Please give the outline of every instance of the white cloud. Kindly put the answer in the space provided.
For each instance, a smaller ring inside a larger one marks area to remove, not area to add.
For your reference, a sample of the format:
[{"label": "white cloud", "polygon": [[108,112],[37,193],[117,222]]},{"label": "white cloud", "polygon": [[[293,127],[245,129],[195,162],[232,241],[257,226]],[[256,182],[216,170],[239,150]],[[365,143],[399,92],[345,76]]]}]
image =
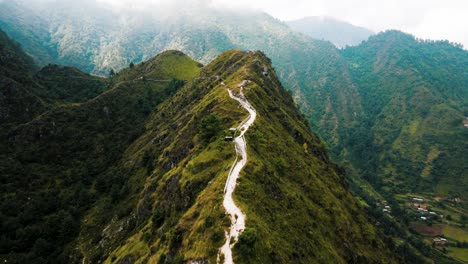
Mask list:
[{"label": "white cloud", "polygon": [[468,48],[468,4],[468,0],[348,0],[95,0],[119,8],[125,7],[142,8],[160,5],[178,5],[191,6],[206,5],[236,8],[250,8],[262,10],[282,20],[296,19],[306,16],[330,16],[376,31],[388,29],[398,29],[415,35],[422,38],[439,39],[447,39],[451,41],[461,43]]}]

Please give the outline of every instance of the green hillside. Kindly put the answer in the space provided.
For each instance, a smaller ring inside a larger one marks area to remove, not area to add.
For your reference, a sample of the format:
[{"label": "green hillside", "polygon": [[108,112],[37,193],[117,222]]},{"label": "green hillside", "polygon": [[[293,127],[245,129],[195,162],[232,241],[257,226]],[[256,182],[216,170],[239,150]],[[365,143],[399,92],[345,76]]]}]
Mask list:
[{"label": "green hillside", "polygon": [[[169,52],[155,58],[154,63],[165,64],[176,56],[181,71],[160,71],[170,80],[163,82],[155,82],[139,80],[118,80],[118,75],[110,81],[110,89],[91,100],[82,103],[48,104],[48,110],[30,120],[15,119],[16,125],[5,128],[6,132],[2,134],[0,162],[2,199],[1,206],[1,247],[0,255],[11,263],[62,263],[79,262],[73,256],[73,247],[69,246],[79,234],[82,216],[97,202],[106,197],[111,204],[127,194],[129,186],[125,179],[125,173],[117,168],[116,162],[120,160],[126,148],[145,131],[145,121],[156,106],[174,93],[183,83],[182,79],[196,75],[200,67],[187,56]],[[47,99],[52,102],[58,92],[70,91],[71,99],[78,98],[82,100],[91,94],[83,94],[83,98],[78,97],[79,87],[84,87],[93,92],[109,81],[87,75],[76,70],[59,66],[49,66],[39,72],[37,76],[27,77],[33,87],[40,87]],[[15,105],[21,105],[25,99],[20,97],[5,97]],[[51,89],[44,88],[40,83],[46,79],[53,84]],[[143,65],[135,65],[131,71],[141,72]],[[159,75],[155,70],[141,75],[146,76]],[[32,92],[39,91],[31,88]]]},{"label": "green hillside", "polygon": [[33,86],[37,86],[32,80],[31,76],[35,69],[32,58],[23,52],[19,44],[8,37],[4,32],[0,30],[0,129],[16,124],[30,120],[47,109],[46,103],[39,97],[32,93]]},{"label": "green hillside", "polygon": [[[247,228],[234,249],[235,263],[333,262],[337,263],[396,261],[383,243],[382,235],[371,223],[364,210],[347,190],[347,186],[340,170],[330,160],[318,138],[310,132],[308,124],[298,112],[291,96],[282,88],[268,58],[260,52],[228,51],[204,68],[180,52],[167,51],[148,61],[130,67],[105,80],[82,74],[71,68],[51,65],[28,77],[37,87],[43,87],[40,82],[46,80],[62,80],[63,88],[56,83],[37,96],[43,96],[49,109],[29,120],[12,125],[3,135],[0,161],[2,202],[0,206],[1,229],[0,256],[10,263],[126,263],[166,262],[177,263],[192,260],[215,262],[218,250],[224,241],[223,229],[230,224],[222,206],[223,189],[229,167],[235,158],[234,145],[224,140],[224,136],[246,116],[246,112],[229,97],[226,86],[238,93],[238,84],[249,79],[244,93],[258,112],[257,120],[246,135],[249,159],[238,183],[234,198],[247,216]],[[81,78],[90,92],[76,97]],[[102,84],[107,84],[105,91],[89,101],[86,97],[99,92]]]},{"label": "green hillside", "polygon": [[31,120],[35,117],[59,104],[84,102],[98,95],[108,88],[108,80],[103,78],[89,75],[75,68],[53,65],[49,65],[41,69],[36,65],[31,57],[23,51],[20,45],[16,42],[10,39],[4,32],[0,30],[0,101],[0,130],[6,130],[11,127]]},{"label": "green hillside", "polygon": [[72,67],[66,67],[53,64],[49,64],[36,73],[34,77],[38,84],[42,86],[43,88],[37,92],[40,97],[45,98],[50,102],[59,103],[78,103],[87,101],[95,97],[105,91],[108,87],[108,80],[100,77],[90,75]]},{"label": "green hillside", "polygon": [[[380,178],[386,187],[401,193],[408,192],[431,192],[440,196],[460,196],[466,199],[468,180],[462,158],[465,154],[468,131],[463,125],[463,120],[467,114],[468,75],[465,69],[468,65],[468,52],[446,42],[428,42],[420,41],[409,35],[394,31],[389,31],[376,36],[358,47],[345,50],[344,54],[349,62],[354,81],[359,87],[362,105],[368,122],[365,127],[372,141],[368,143],[376,150],[373,157],[375,175],[366,175],[370,178]],[[348,149],[357,149],[354,145]]]},{"label": "green hillside", "polygon": [[[247,136],[249,160],[236,189],[235,198],[247,215],[247,229],[234,250],[236,263],[263,263],[292,262],[307,263],[319,261],[344,263],[348,261],[379,261],[383,258],[392,260],[377,232],[347,189],[344,180],[330,160],[317,137],[310,133],[307,123],[296,110],[292,99],[279,83],[268,59],[258,52],[229,51],[221,55],[202,70],[199,76],[186,84],[172,98],[160,105],[147,123],[147,131],[128,148],[123,159],[130,183],[139,183],[140,190],[134,193],[136,207],[124,215],[115,215],[112,221],[99,224],[104,207],[95,207],[85,218],[87,223],[80,238],[82,253],[87,261],[93,262],[104,257],[106,263],[133,262],[179,263],[190,260],[215,262],[218,250],[224,242],[223,228],[227,228],[229,223],[222,206],[223,189],[229,168],[235,157],[234,146],[223,139],[229,128],[237,125],[247,115],[228,94],[226,87],[234,89],[244,80],[251,80],[244,93],[257,110],[258,117]],[[269,78],[261,75],[265,67],[269,70]],[[96,248],[97,241],[101,247]]]}]

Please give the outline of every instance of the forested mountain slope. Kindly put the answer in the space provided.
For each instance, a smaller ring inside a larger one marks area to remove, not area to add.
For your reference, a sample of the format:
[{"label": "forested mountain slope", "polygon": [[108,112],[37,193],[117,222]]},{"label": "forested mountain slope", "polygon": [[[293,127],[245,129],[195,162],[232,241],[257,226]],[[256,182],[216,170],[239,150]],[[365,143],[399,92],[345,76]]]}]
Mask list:
[{"label": "forested mountain slope", "polygon": [[4,32],[0,30],[0,86],[2,89],[0,91],[0,129],[28,121],[55,105],[67,102],[81,102],[89,100],[107,89],[108,83],[106,79],[86,74],[75,68],[53,65],[49,65],[40,70],[29,55],[25,54],[18,43],[10,39]]},{"label": "forested mountain slope", "polygon": [[[0,206],[1,210],[1,256],[14,263],[77,262],[77,259],[71,259],[73,247],[66,247],[78,237],[83,215],[98,201],[108,196],[111,204],[120,196],[127,193],[128,184],[124,172],[117,169],[115,163],[120,160],[123,152],[145,129],[145,121],[156,105],[175,92],[183,83],[185,78],[190,78],[198,73],[200,65],[179,52],[167,52],[146,63],[121,72],[111,80],[110,89],[96,97],[85,102],[64,104],[44,103],[47,107],[38,115],[23,119],[19,116],[11,116],[12,123],[2,126],[0,165],[2,202]],[[28,81],[26,89],[45,91],[45,95],[55,94],[54,91],[67,91],[67,87],[80,87],[89,88],[95,91],[94,81],[97,77],[84,78],[89,75],[57,66],[50,66],[37,73],[40,77],[30,76],[28,72],[24,72],[24,79]],[[14,94],[6,93],[3,98],[18,108],[18,113],[22,113],[29,105],[23,107],[30,97],[19,97]],[[162,82],[129,79],[133,72],[147,79],[157,78],[167,80]],[[54,84],[53,90],[40,85],[46,77]],[[62,69],[70,73],[61,75],[48,75],[50,71],[64,73]],[[168,70],[160,70],[158,64],[173,66]],[[15,88],[14,79],[12,84],[6,84],[7,89]],[[61,82],[54,82],[58,76]],[[71,95],[78,96],[75,90]],[[47,96],[42,102],[51,99]]]},{"label": "forested mountain slope", "polygon": [[[218,250],[224,241],[223,230],[230,224],[222,206],[223,190],[229,168],[235,157],[234,145],[223,137],[248,114],[229,96],[227,88],[239,93],[239,84],[246,80],[244,94],[257,111],[257,119],[246,135],[249,158],[240,178],[233,198],[246,215],[246,229],[233,249],[236,263],[314,262],[318,261],[343,263],[369,261],[394,260],[384,244],[381,235],[372,224],[361,207],[347,190],[345,181],[340,171],[330,160],[318,138],[310,132],[308,124],[297,111],[291,97],[281,86],[269,60],[261,52],[228,51],[204,68],[180,52],[168,51],[150,60],[121,71],[108,81],[110,88],[96,97],[86,102],[54,104],[46,111],[27,122],[14,125],[2,136],[1,172],[1,256],[11,263],[94,263],[100,260],[110,263],[143,263],[156,261],[171,263],[194,260],[215,262]],[[59,70],[60,66],[49,66],[44,71]]]},{"label": "forested mountain slope", "polygon": [[467,113],[466,99],[468,92],[468,77],[465,69],[468,64],[468,53],[459,46],[447,42],[417,40],[413,36],[397,31],[389,31],[375,35],[359,46],[346,48],[332,57],[328,63],[322,63],[319,71],[312,71],[303,82],[310,84],[307,88],[295,91],[295,98],[302,110],[322,138],[326,141],[334,156],[344,164],[352,174],[362,176],[379,186],[384,181],[397,184],[393,190],[402,193],[410,191],[428,191],[443,195],[465,195],[466,191],[463,184],[457,186],[456,181],[466,181],[467,178],[459,159],[464,154],[460,151],[467,146],[463,139],[467,132],[463,127],[463,120]]},{"label": "forested mountain slope", "polygon": [[40,98],[32,93],[33,88],[30,86],[35,86],[34,82],[31,80],[31,76],[35,70],[33,60],[21,50],[20,45],[9,38],[4,32],[0,30],[0,119],[0,129],[19,123],[27,121],[39,114],[47,109],[46,103]]},{"label": "forested mountain slope", "polygon": [[[29,54],[40,64],[59,63],[107,76],[112,70],[116,71],[149,59],[165,49],[178,49],[203,62],[210,62],[221,52],[234,48],[249,50],[261,50],[270,57],[281,81],[292,94],[295,101],[310,122],[312,128],[326,143],[334,159],[344,167],[351,181],[366,179],[385,197],[391,197],[395,194],[417,193],[449,199],[467,199],[466,166],[463,161],[467,131],[461,123],[466,116],[467,74],[467,51],[452,43],[423,41],[401,32],[391,31],[375,35],[359,46],[338,50],[330,42],[320,41],[293,31],[285,24],[266,14],[252,11],[229,11],[221,9],[211,9],[203,5],[178,10],[171,16],[163,15],[165,10],[155,10],[155,17],[148,12],[113,12],[91,1],[59,1],[56,5],[30,6],[29,1],[17,0],[0,2],[0,27],[18,40]],[[179,68],[178,56],[169,56],[171,62],[161,68],[162,63],[143,63],[123,71],[109,80],[89,75],[85,91],[80,88],[78,79],[85,76],[74,68],[50,65],[39,72],[33,69],[19,69],[20,77],[28,79],[28,93],[22,93],[15,99],[8,90],[0,100],[9,100],[5,105],[20,118],[10,118],[2,108],[2,118],[8,119],[5,131],[31,120],[48,110],[57,117],[77,106],[68,103],[91,104],[86,101],[106,90],[130,97],[130,101],[109,99],[109,103],[115,103],[120,106],[137,107],[137,112],[122,107],[114,122],[130,120],[129,127],[123,126],[117,137],[108,137],[99,131],[108,125],[101,117],[94,119],[95,112],[82,114],[101,125],[97,131],[85,132],[107,142],[119,142],[126,137],[130,138],[118,150],[123,150],[145,132],[143,123],[147,124],[153,116],[154,107],[183,85],[181,80],[191,81],[200,69],[196,62],[185,63]],[[117,245],[104,245],[95,252],[90,250],[100,238],[82,234],[80,243],[90,259],[99,259],[112,251],[116,258],[121,258],[127,247],[116,253]],[[176,257],[179,253],[166,248],[154,256]],[[109,222],[106,214],[96,225],[95,234],[100,234],[101,225]],[[129,84],[140,88],[138,96],[130,92]],[[130,211],[133,205],[129,203],[119,208]],[[107,149],[101,146],[95,153],[106,153]],[[83,118],[78,126],[88,129]],[[129,243],[138,251],[142,245]],[[9,78],[25,85],[12,76],[8,69]],[[63,81],[68,84],[62,87],[57,84]],[[123,92],[115,87],[128,87]],[[84,145],[95,145],[93,140]],[[91,215],[93,226],[96,215]],[[182,113],[191,109],[178,109]],[[119,119],[121,112],[126,118]],[[146,77],[141,74],[153,72]],[[178,257],[185,258],[203,254]],[[143,88],[150,84],[152,89]],[[3,87],[17,87],[8,84]],[[110,128],[118,130],[118,125]]]},{"label": "forested mountain slope", "polygon": [[463,120],[468,114],[467,102],[468,92],[468,52],[460,47],[452,45],[447,42],[430,42],[420,41],[409,35],[394,30],[379,35],[358,47],[345,50],[344,55],[350,63],[353,79],[359,86],[361,100],[368,122],[368,127],[375,152],[375,173],[384,181],[395,184],[387,186],[400,192],[411,191],[421,192],[430,191],[442,196],[461,196],[468,199],[468,179],[465,166],[460,158],[466,155],[468,130],[463,127]]},{"label": "forested mountain slope", "polygon": [[[387,189],[397,193],[414,192],[433,192],[438,195],[447,196],[462,196],[466,198],[467,190],[466,169],[460,159],[464,154],[466,147],[466,137],[468,132],[463,126],[463,120],[467,113],[468,75],[465,69],[468,65],[468,52],[447,42],[432,42],[417,40],[412,36],[396,31],[388,31],[372,37],[361,45],[343,50],[339,60],[342,67],[342,76],[347,82],[343,83],[334,78],[322,85],[320,79],[311,82],[312,88],[301,101],[307,114],[331,148],[335,156],[343,162],[358,170],[354,175],[361,175],[378,187],[384,185]],[[335,72],[336,68],[333,66],[324,70],[328,74]],[[320,100],[325,99],[326,104],[320,104]]]}]

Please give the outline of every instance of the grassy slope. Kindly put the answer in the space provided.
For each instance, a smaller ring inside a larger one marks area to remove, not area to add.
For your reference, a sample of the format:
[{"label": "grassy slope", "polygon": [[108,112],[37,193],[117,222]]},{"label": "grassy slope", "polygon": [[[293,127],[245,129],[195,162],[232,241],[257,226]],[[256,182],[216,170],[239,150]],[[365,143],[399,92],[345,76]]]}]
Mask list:
[{"label": "grassy slope", "polygon": [[[74,255],[72,245],[65,249],[68,243],[72,241],[79,231],[80,220],[86,210],[95,202],[100,206],[104,205],[108,209],[116,201],[124,198],[129,187],[124,172],[117,169],[115,162],[119,160],[126,147],[145,131],[145,119],[150,115],[155,106],[171,95],[181,84],[175,81],[158,83],[129,81],[113,82],[112,88],[95,98],[84,103],[64,105],[53,109],[39,116],[27,123],[16,127],[8,135],[9,142],[1,145],[9,151],[2,153],[0,168],[2,172],[1,188],[5,203],[1,203],[2,223],[16,223],[2,226],[2,255],[8,254],[9,262],[39,262],[49,260],[69,263],[75,260],[68,258]],[[177,63],[188,64],[180,69],[190,69],[190,73],[173,71],[164,74],[167,78],[182,79],[195,74],[199,68],[189,57],[178,55]],[[172,60],[173,54],[169,53],[158,57],[154,61],[163,64],[165,60]],[[71,219],[63,222],[63,227],[55,221],[59,219]],[[142,66],[135,66],[133,71],[139,71]],[[26,232],[27,235],[15,236],[19,232]],[[107,220],[108,214],[102,214],[101,218]],[[31,198],[33,203],[25,202]],[[160,73],[148,72],[148,75]]]},{"label": "grassy slope", "polygon": [[[256,247],[262,255],[249,258],[241,258],[238,254],[238,259],[246,263],[257,262],[301,262],[305,263],[318,262],[379,261],[386,257],[375,229],[368,222],[354,199],[346,189],[344,180],[328,158],[325,150],[316,136],[310,133],[308,125],[298,113],[291,98],[274,78],[268,79],[259,77],[259,68],[252,67],[255,85],[245,93],[250,101],[259,111],[259,117],[256,121],[253,131],[248,135],[247,140],[254,151],[251,155],[252,162],[246,166],[244,177],[240,180],[238,192],[239,200],[247,205],[246,211],[252,222],[246,226],[257,229],[259,242]],[[278,215],[273,212],[285,212]]]},{"label": "grassy slope", "polygon": [[[224,87],[220,85],[221,80],[229,87],[234,88],[244,79],[252,80],[245,93],[258,112],[258,120],[247,134],[249,161],[243,172],[234,196],[247,215],[247,227],[256,239],[252,251],[247,244],[239,243],[234,252],[237,263],[259,263],[335,261],[344,263],[348,261],[371,261],[378,262],[389,257],[377,232],[345,187],[344,180],[330,162],[320,142],[307,128],[307,124],[296,111],[292,99],[280,85],[267,58],[263,54],[230,51],[223,54],[202,70],[201,77],[220,76],[219,80],[215,78],[196,79],[188,83],[170,100],[162,104],[147,126],[149,131],[133,143],[126,153],[127,166],[134,169],[132,179],[146,179],[145,188],[139,195],[137,209],[128,216],[110,223],[101,242],[109,244],[106,263],[117,263],[128,259],[137,263],[166,261],[178,263],[184,260],[207,260],[215,263],[218,248],[223,244],[223,228],[230,225],[222,207],[222,192],[229,168],[234,159],[233,145],[224,141],[223,137],[229,127],[236,126],[247,114],[234,100],[230,99]],[[200,137],[200,125],[207,114],[215,114],[221,122],[214,137],[206,144]],[[118,246],[109,242],[117,236],[126,240]],[[270,77],[262,77],[261,72],[264,65],[269,69]],[[138,219],[135,228],[128,228],[128,219]],[[146,170],[140,167],[146,163]]]}]

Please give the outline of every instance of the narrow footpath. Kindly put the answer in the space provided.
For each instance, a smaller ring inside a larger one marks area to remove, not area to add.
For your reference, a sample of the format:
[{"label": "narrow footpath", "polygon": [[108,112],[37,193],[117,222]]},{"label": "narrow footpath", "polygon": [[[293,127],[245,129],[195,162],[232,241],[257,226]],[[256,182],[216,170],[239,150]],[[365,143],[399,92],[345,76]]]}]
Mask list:
[{"label": "narrow footpath", "polygon": [[240,85],[239,83],[240,90],[240,94],[234,94],[229,88],[228,90],[229,96],[233,99],[239,102],[240,105],[249,112],[249,117],[242,121],[242,122],[237,128],[237,133],[240,133],[234,140],[235,149],[237,154],[228,176],[224,190],[224,196],[223,205],[227,213],[230,217],[231,225],[230,229],[225,231],[226,242],[221,248],[218,257],[218,264],[221,260],[221,255],[224,255],[224,264],[233,264],[232,248],[237,241],[239,236],[245,228],[245,216],[240,209],[234,202],[232,195],[236,186],[238,177],[240,172],[247,162],[247,157],[246,142],[244,136],[244,134],[254,122],[256,118],[256,110],[250,104],[243,94],[243,88],[246,84],[248,82],[244,80]]}]

